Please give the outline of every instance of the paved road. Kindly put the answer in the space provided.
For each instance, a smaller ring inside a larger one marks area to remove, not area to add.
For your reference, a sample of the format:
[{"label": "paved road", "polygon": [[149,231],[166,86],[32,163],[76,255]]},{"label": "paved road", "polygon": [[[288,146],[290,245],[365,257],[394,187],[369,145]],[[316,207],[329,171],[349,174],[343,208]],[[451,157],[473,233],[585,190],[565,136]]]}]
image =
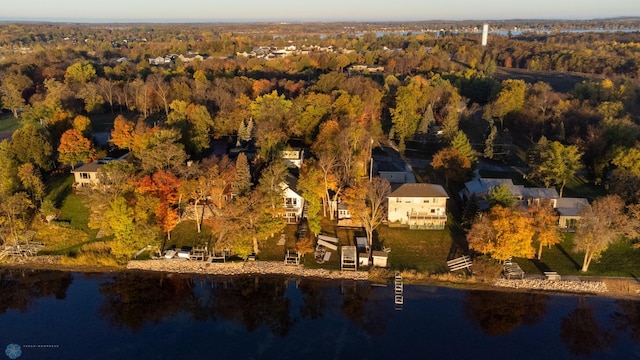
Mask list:
[{"label": "paved road", "polygon": [[13,133],[14,132],[0,132],[0,141],[7,139],[10,139]]}]

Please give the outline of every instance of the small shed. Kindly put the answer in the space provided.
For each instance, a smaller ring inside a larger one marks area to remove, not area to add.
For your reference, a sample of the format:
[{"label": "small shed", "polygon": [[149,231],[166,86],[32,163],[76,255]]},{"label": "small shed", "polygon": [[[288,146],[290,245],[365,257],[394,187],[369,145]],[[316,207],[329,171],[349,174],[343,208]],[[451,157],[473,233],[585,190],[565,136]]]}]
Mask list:
[{"label": "small shed", "polygon": [[384,251],[373,251],[372,254],[373,266],[382,267],[387,267],[388,259],[388,253]]},{"label": "small shed", "polygon": [[358,262],[357,253],[357,248],[354,246],[343,246],[341,249],[341,270],[357,270],[357,260]]}]

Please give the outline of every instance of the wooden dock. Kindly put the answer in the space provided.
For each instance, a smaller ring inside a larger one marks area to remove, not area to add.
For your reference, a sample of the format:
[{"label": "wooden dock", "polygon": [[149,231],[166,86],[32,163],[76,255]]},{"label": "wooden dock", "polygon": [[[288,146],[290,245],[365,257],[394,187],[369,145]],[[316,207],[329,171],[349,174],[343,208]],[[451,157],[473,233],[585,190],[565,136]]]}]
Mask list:
[{"label": "wooden dock", "polygon": [[396,272],[394,280],[394,294],[395,292],[394,298],[395,310],[400,311],[403,309],[404,300],[403,291],[404,290],[402,277],[400,272]]}]

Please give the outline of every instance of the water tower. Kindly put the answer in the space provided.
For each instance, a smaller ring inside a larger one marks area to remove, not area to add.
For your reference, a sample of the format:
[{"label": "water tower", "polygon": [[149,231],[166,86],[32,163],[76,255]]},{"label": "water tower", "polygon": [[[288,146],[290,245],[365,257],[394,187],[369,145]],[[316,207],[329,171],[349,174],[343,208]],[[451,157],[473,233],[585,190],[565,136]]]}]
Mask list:
[{"label": "water tower", "polygon": [[487,44],[488,33],[489,25],[486,23],[483,24],[482,37],[482,43],[481,41],[482,46],[486,46]]}]

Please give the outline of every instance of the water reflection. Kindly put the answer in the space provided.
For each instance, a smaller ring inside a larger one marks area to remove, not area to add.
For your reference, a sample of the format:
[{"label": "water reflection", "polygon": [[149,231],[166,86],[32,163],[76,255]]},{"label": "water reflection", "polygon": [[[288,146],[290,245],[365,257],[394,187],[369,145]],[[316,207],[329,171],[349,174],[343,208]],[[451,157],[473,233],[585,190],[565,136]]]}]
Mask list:
[{"label": "water reflection", "polygon": [[[20,344],[46,343],[61,344],[55,352],[42,352],[41,357],[33,352],[30,358],[90,358],[96,359],[131,358],[204,358],[214,347],[217,358],[262,358],[305,357],[310,359],[339,358],[396,358],[400,349],[404,357],[424,357],[426,347],[430,357],[457,359],[484,358],[483,354],[495,354],[509,347],[509,356],[522,359],[557,358],[640,358],[640,302],[587,297],[561,296],[520,292],[472,291],[406,285],[403,311],[395,311],[393,286],[376,287],[366,282],[252,276],[248,277],[212,277],[168,274],[127,273],[89,275],[51,272],[5,270],[0,273],[0,338]],[[162,346],[142,347],[138,345],[153,343],[162,338]]]},{"label": "water reflection", "polygon": [[60,300],[65,299],[67,290],[73,281],[73,277],[71,273],[65,272],[22,270],[24,269],[0,269],[0,315],[10,310],[25,312],[29,311],[36,299],[48,297],[52,297]]},{"label": "water reflection", "polygon": [[191,279],[186,277],[150,274],[132,273],[123,273],[114,276],[112,280],[100,285],[99,290],[104,297],[104,301],[98,310],[101,316],[108,319],[110,323],[118,328],[125,327],[138,332],[146,323],[158,323],[166,317],[174,316],[180,312],[190,310],[197,301],[193,289],[193,283]]},{"label": "water reflection", "polygon": [[466,316],[473,324],[481,329],[484,334],[491,335],[500,335],[509,334],[517,328],[523,325],[532,325],[544,318],[546,311],[546,304],[549,299],[547,295],[531,293],[511,292],[479,291],[471,291],[466,294],[464,307]]},{"label": "water reflection", "polygon": [[580,356],[592,356],[595,352],[600,352],[611,347],[615,341],[615,336],[609,329],[605,328],[599,324],[594,310],[583,297],[579,297],[577,303],[577,307],[570,313],[562,319],[560,330],[560,336],[564,344],[572,354]]}]

